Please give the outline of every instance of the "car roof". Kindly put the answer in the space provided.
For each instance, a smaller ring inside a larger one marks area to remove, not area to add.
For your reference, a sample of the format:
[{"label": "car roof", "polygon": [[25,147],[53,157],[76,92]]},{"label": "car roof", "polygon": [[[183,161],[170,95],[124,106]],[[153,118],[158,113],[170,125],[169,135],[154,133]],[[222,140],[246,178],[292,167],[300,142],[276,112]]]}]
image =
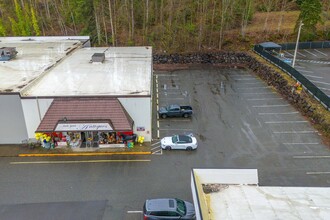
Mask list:
[{"label": "car roof", "polygon": [[149,211],[163,211],[176,210],[176,203],[175,199],[171,198],[162,198],[158,199],[150,199],[146,201],[146,210]]},{"label": "car roof", "polygon": [[193,139],[189,136],[185,135],[178,135],[178,137],[180,141],[191,142],[192,140]]}]

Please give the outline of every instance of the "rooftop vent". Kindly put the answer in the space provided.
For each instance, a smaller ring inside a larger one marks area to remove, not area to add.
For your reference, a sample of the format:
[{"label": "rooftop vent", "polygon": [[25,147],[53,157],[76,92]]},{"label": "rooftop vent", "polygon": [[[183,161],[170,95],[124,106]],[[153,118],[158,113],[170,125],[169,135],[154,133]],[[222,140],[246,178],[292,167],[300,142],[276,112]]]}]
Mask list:
[{"label": "rooftop vent", "polygon": [[105,54],[103,53],[94,53],[92,56],[92,62],[101,62],[102,63],[105,59]]},{"label": "rooftop vent", "polygon": [[15,47],[1,47],[0,50],[0,61],[7,61],[15,57],[16,57],[16,56],[18,52],[17,52]]}]

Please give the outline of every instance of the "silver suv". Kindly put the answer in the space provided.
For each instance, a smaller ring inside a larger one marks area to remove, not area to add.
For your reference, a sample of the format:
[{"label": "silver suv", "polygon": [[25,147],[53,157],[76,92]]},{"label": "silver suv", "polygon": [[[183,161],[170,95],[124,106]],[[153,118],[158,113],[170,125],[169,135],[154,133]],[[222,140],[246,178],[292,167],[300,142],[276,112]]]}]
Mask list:
[{"label": "silver suv", "polygon": [[193,204],[183,200],[175,198],[162,198],[158,199],[154,199],[146,200],[146,201],[143,208],[144,220],[174,219],[180,219],[184,220],[191,219],[189,220],[195,219],[195,210]]}]

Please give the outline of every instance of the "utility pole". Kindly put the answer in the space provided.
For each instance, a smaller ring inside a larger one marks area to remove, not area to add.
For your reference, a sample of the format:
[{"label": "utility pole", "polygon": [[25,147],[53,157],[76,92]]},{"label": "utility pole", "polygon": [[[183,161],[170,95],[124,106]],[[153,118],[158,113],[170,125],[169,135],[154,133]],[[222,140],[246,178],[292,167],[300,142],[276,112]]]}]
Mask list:
[{"label": "utility pole", "polygon": [[292,65],[293,69],[295,65],[296,56],[298,48],[300,35],[301,29],[304,24],[303,25],[302,21],[300,21],[298,32],[297,40],[296,43],[294,55]]}]

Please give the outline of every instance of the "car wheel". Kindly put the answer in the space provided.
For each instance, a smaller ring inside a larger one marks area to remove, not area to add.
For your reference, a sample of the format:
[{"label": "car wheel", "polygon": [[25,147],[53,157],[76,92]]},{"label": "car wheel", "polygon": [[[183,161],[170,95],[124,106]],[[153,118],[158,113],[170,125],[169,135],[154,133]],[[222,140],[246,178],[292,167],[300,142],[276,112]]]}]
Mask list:
[{"label": "car wheel", "polygon": [[166,150],[170,151],[171,149],[171,147],[170,146],[166,146],[165,149]]},{"label": "car wheel", "polygon": [[191,151],[192,149],[192,147],[190,146],[186,148],[187,151]]},{"label": "car wheel", "polygon": [[186,112],[183,116],[184,118],[188,118],[189,116]]},{"label": "car wheel", "polygon": [[164,120],[167,116],[166,114],[162,114],[161,116]]}]

